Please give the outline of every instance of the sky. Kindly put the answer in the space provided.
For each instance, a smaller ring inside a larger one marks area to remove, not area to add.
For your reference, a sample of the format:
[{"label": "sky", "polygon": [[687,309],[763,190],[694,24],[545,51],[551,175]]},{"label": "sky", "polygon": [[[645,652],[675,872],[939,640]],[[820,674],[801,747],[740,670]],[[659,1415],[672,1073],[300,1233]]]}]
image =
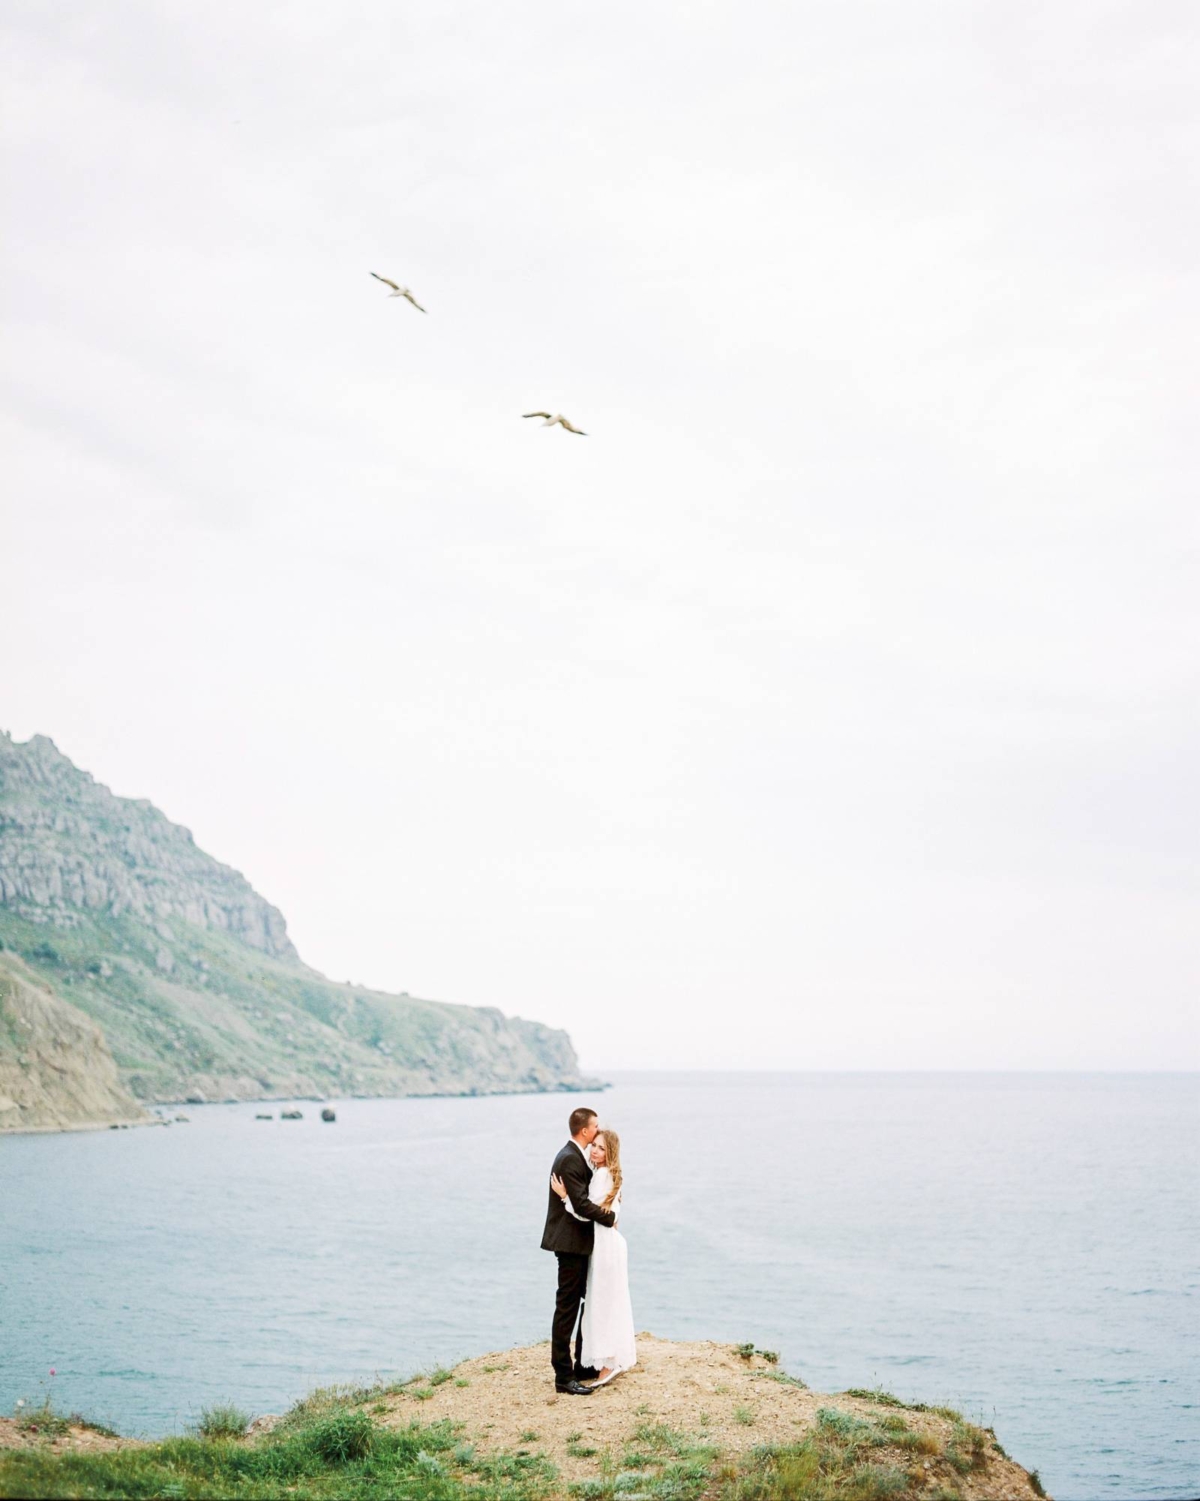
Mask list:
[{"label": "sky", "polygon": [[[1197,370],[1200,27],[1192,4],[1057,0],[603,4],[162,3],[14,0],[3,18],[8,134],[2,263],[5,500],[0,501],[0,728],[43,735],[120,795],[147,797],[283,909],[302,956],[331,976],[565,1025],[588,1068],[1197,1068]],[[570,416],[586,438],[521,418],[541,407]],[[387,294],[371,270],[411,286],[428,315]]]}]

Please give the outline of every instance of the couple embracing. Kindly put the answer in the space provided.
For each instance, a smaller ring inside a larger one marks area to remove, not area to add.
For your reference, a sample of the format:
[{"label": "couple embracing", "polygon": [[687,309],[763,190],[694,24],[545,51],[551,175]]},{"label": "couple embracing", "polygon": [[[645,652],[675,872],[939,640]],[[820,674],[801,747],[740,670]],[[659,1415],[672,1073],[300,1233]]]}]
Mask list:
[{"label": "couple embracing", "polygon": [[584,1396],[636,1363],[636,1348],[629,1290],[626,1241],[616,1228],[621,1202],[622,1178],[619,1137],[610,1129],[600,1130],[595,1111],[581,1107],[569,1115],[570,1139],[554,1158],[542,1248],[556,1254],[558,1265],[557,1303],[552,1327],[551,1356],[557,1393]]}]

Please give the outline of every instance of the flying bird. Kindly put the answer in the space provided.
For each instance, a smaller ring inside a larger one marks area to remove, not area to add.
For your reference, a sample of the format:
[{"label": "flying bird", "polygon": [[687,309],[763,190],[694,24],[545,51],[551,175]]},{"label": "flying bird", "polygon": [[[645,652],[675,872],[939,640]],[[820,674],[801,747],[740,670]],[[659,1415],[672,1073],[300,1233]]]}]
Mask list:
[{"label": "flying bird", "polygon": [[543,418],[543,426],[559,425],[569,432],[574,434],[583,436],[587,435],[584,431],[577,428],[562,414],[553,415],[545,411],[537,411],[523,414],[523,418]]},{"label": "flying bird", "polygon": [[371,271],[371,276],[392,288],[390,297],[402,297],[406,299],[418,310],[424,313],[428,311],[418,303],[409,289],[401,286],[389,279]]}]

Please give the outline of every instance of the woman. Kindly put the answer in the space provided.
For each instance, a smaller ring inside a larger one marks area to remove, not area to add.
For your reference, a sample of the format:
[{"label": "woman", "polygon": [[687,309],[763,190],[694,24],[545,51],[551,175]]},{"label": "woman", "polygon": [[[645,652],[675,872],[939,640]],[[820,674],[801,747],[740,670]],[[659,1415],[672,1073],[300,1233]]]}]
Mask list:
[{"label": "woman", "polygon": [[[593,1385],[600,1386],[636,1363],[636,1347],[628,1282],[627,1243],[617,1228],[596,1224],[593,1251],[589,1261],[582,1327],[582,1365],[599,1370]],[[597,1134],[590,1147],[590,1159],[594,1170],[589,1189],[589,1199],[619,1217],[623,1178],[620,1160],[620,1140],[614,1131],[607,1129]],[[578,1218],[561,1179],[552,1176],[551,1184],[570,1214]]]}]

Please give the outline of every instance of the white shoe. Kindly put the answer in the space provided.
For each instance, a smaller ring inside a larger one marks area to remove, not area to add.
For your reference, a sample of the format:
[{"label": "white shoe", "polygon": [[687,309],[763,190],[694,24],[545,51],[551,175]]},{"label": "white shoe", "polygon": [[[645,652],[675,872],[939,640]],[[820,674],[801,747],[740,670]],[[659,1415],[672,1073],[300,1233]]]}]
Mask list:
[{"label": "white shoe", "polygon": [[620,1367],[615,1367],[606,1375],[591,1383],[591,1390],[594,1390],[612,1381],[624,1369]]}]

